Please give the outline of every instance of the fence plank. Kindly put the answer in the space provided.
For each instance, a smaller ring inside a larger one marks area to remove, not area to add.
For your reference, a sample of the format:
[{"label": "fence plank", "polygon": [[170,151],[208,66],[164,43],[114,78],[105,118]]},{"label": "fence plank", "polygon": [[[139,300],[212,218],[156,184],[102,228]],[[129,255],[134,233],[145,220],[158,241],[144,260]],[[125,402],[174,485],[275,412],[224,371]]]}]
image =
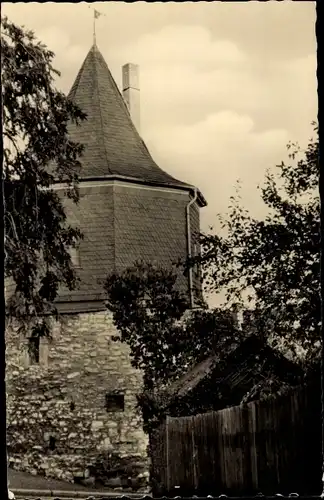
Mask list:
[{"label": "fence plank", "polygon": [[248,494],[261,491],[265,494],[273,494],[279,492],[287,494],[294,490],[312,493],[318,478],[320,488],[321,452],[321,427],[320,404],[315,402],[312,388],[301,388],[284,397],[254,402],[192,417],[169,418],[165,424],[155,431],[151,441],[156,443],[152,450],[152,476],[164,487],[164,491],[170,492],[177,486],[183,491],[194,493],[211,494]]},{"label": "fence plank", "polygon": [[248,433],[251,438],[249,441],[249,448],[251,468],[251,484],[252,490],[259,490],[258,473],[258,452],[256,436],[257,432],[257,411],[258,407],[257,403],[248,406],[250,413]]}]

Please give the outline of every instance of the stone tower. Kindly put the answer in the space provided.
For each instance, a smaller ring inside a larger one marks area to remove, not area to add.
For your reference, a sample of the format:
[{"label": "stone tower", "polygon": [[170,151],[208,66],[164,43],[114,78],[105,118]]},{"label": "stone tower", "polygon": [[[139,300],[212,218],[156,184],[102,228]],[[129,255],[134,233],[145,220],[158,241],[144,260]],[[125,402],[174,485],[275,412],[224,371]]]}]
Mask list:
[{"label": "stone tower", "polygon": [[[96,310],[102,306],[102,280],[109,273],[122,270],[140,259],[158,263],[167,266],[188,255],[188,237],[194,253],[194,236],[199,230],[199,207],[204,206],[205,202],[200,192],[193,187],[170,176],[155,163],[134,125],[131,115],[135,105],[135,122],[139,121],[139,96],[138,79],[134,73],[135,65],[125,65],[123,69],[124,75],[126,104],[98,48],[94,45],[89,52],[68,95],[87,115],[86,122],[70,128],[71,139],[85,145],[80,178],[80,205],[76,206],[66,201],[67,212],[71,221],[77,223],[84,234],[84,239],[79,246],[79,273],[81,280],[81,289],[72,293],[62,293],[59,299],[61,311]],[[184,288],[188,286],[190,280],[180,276]],[[130,87],[135,78],[137,89]],[[60,191],[62,186],[55,186]]]},{"label": "stone tower", "polygon": [[[141,385],[141,374],[131,367],[128,347],[120,341],[104,302],[103,282],[109,273],[121,271],[140,259],[167,267],[196,251],[196,238],[199,231],[199,209],[206,204],[199,190],[170,176],[155,163],[133,122],[139,123],[139,93],[138,80],[134,77],[135,65],[128,65],[123,70],[128,88],[124,88],[125,101],[119,90],[102,55],[94,44],[86,57],[68,96],[87,114],[87,120],[79,126],[71,125],[69,132],[71,139],[85,145],[79,186],[80,198],[78,206],[64,198],[69,223],[79,226],[85,237],[72,257],[80,278],[80,287],[73,291],[61,290],[57,303],[61,319],[54,327],[51,341],[40,340],[37,356],[31,358],[27,348],[28,340],[18,341],[16,336],[8,337],[8,440],[11,465],[19,469],[71,480],[88,475],[90,466],[100,459],[101,454],[114,452],[121,456],[145,457],[147,440],[142,430],[140,416],[136,408],[136,395]],[[189,276],[179,275],[179,285],[190,297],[194,306],[198,278],[193,271]],[[64,185],[56,184],[55,188],[63,198]]]}]

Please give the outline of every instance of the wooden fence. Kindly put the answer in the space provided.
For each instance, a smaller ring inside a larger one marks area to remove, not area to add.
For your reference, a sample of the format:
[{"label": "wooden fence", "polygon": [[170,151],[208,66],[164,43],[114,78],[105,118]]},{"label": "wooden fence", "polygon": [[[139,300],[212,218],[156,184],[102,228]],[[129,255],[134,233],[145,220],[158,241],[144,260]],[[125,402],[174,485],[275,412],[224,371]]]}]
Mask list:
[{"label": "wooden fence", "polygon": [[185,495],[254,494],[258,492],[269,495],[277,493],[287,494],[293,492],[301,494],[318,494],[321,490],[321,427],[320,394],[312,388],[300,388],[288,395],[229,408],[216,412],[210,412],[192,417],[168,418],[165,423],[153,432],[150,438],[152,466],[151,474],[154,495]]}]

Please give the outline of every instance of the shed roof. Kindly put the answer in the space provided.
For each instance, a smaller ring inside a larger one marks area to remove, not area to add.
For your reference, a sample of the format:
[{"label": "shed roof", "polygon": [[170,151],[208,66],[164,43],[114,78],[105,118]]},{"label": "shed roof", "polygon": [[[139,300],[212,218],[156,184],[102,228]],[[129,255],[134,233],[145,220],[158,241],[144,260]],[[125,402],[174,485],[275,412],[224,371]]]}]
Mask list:
[{"label": "shed roof", "polygon": [[161,395],[164,401],[170,401],[176,397],[184,397],[196,388],[203,380],[212,375],[214,381],[217,385],[222,384],[230,385],[232,387],[242,382],[256,368],[253,362],[258,354],[260,359],[265,359],[275,366],[275,370],[280,378],[294,379],[303,375],[303,370],[297,365],[275,350],[264,340],[254,334],[248,334],[240,341],[230,341],[225,343],[222,350],[222,355],[215,353],[191,368],[191,369],[167,388],[165,392]]}]

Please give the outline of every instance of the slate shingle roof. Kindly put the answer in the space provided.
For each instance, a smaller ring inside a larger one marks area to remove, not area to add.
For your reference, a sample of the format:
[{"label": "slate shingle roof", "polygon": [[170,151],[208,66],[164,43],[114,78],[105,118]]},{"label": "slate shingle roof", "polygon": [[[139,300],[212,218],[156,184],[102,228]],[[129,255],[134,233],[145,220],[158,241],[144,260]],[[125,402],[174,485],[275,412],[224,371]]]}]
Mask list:
[{"label": "slate shingle roof", "polygon": [[184,397],[192,391],[196,389],[203,380],[212,375],[214,387],[218,385],[225,384],[230,385],[232,389],[237,385],[244,382],[244,379],[254,373],[256,364],[256,356],[267,360],[273,364],[276,374],[283,380],[292,380],[303,375],[302,369],[297,365],[288,359],[282,354],[272,348],[258,336],[253,334],[246,334],[241,342],[237,341],[229,342],[224,344],[224,350],[220,350],[221,356],[218,354],[211,355],[193,367],[186,373],[167,388],[161,396],[166,400],[171,400],[175,397]]},{"label": "slate shingle roof", "polygon": [[[138,260],[142,260],[167,267],[181,259],[185,258],[187,249],[186,230],[186,206],[190,200],[189,193],[185,193],[175,190],[171,192],[141,188],[131,189],[126,184],[117,185],[113,184],[104,186],[80,187],[80,202],[76,205],[70,200],[65,200],[65,208],[69,223],[73,226],[79,227],[85,238],[80,242],[80,251],[81,269],[76,269],[81,281],[77,289],[70,291],[62,289],[59,295],[58,302],[102,301],[105,297],[102,284],[103,280],[112,272],[120,272]],[[183,292],[187,291],[188,280],[179,269],[179,286]]]},{"label": "slate shingle roof", "polygon": [[78,204],[73,203],[72,200],[65,199],[64,203],[65,209],[69,224],[80,229],[84,237],[81,241],[79,246],[81,267],[76,269],[77,274],[80,280],[77,288],[71,291],[64,287],[60,291],[59,296],[57,301],[77,302],[102,300],[104,298],[103,287],[101,283],[108,274],[114,271],[114,237],[113,192],[112,187],[106,187],[103,193],[96,189],[84,189],[80,190],[80,200]]},{"label": "slate shingle roof", "polygon": [[174,178],[160,168],[154,161],[132,122],[128,109],[120,92],[102,55],[96,46],[93,46],[86,57],[69,94],[69,98],[75,102],[87,115],[87,120],[79,126],[71,125],[69,129],[69,133],[72,140],[82,143],[85,147],[83,156],[81,160],[82,165],[81,178],[86,178],[119,176],[129,178],[147,183],[187,188],[191,186]]},{"label": "slate shingle roof", "polygon": [[[102,302],[105,296],[102,283],[108,274],[121,271],[139,259],[168,266],[187,255],[186,207],[190,200],[194,187],[174,178],[162,170],[154,161],[132,122],[128,109],[103,57],[94,45],[87,56],[69,93],[69,98],[86,113],[87,119],[78,126],[70,124],[69,133],[71,140],[84,144],[84,152],[81,159],[82,169],[80,175],[80,201],[77,206],[69,200],[65,200],[67,216],[70,223],[79,227],[84,236],[80,246],[81,268],[77,270],[80,278],[79,288],[72,291],[61,289],[57,302],[67,307],[69,303],[87,310],[97,301]],[[187,291],[188,278],[180,275],[181,286]],[[198,190],[198,205],[203,206],[207,203]],[[195,214],[191,230],[197,230],[198,220]],[[94,180],[109,181],[98,185]]]}]

